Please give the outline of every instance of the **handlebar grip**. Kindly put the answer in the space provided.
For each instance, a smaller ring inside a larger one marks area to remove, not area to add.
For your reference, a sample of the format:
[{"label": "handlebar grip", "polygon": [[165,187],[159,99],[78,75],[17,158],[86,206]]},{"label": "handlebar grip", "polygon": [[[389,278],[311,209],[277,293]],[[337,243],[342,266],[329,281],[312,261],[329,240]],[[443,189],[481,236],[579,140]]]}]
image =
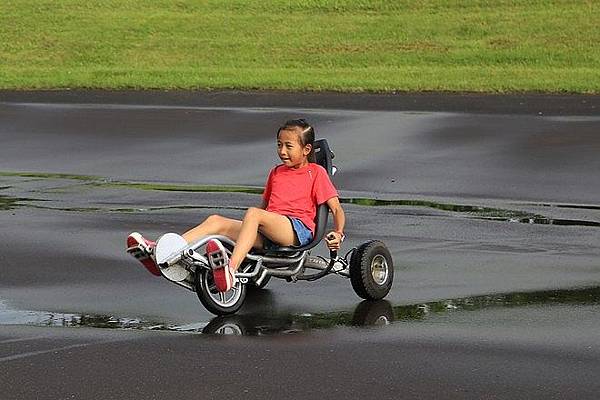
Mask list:
[{"label": "handlebar grip", "polygon": [[[337,250],[330,250],[330,258],[332,259],[336,259],[337,257]],[[332,234],[331,234],[326,238],[330,240],[331,240],[335,238],[336,237]]]}]

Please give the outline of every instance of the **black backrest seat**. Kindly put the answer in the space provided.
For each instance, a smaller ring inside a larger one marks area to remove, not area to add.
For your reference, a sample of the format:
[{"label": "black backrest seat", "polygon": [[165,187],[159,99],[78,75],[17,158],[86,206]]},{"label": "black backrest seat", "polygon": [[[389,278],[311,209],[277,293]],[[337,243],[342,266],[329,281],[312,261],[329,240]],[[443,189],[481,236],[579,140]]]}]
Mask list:
[{"label": "black backrest seat", "polygon": [[[301,247],[279,247],[270,249],[267,253],[294,253],[308,250],[316,246],[323,238],[326,232],[329,211],[329,207],[325,203],[318,206],[315,219],[316,226],[315,229],[315,233],[312,241],[306,245]],[[314,141],[314,144],[316,163],[325,168],[331,178],[333,175],[333,161],[334,155],[330,148],[326,139],[319,139]]]},{"label": "black backrest seat", "polygon": [[314,148],[316,163],[320,165],[325,168],[331,178],[333,175],[333,161],[334,155],[330,148],[326,139],[319,139],[314,141]]}]

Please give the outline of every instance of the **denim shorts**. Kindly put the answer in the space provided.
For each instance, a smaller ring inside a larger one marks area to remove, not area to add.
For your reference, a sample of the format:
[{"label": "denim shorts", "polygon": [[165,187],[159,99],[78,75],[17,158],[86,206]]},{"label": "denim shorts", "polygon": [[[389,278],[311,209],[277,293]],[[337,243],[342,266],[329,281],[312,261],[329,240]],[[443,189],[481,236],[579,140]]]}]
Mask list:
[{"label": "denim shorts", "polygon": [[298,238],[300,245],[298,246],[304,246],[308,244],[312,241],[313,236],[311,231],[306,226],[302,221],[297,218],[288,217],[290,220],[296,236]]},{"label": "denim shorts", "polygon": [[[292,247],[300,247],[304,246],[308,244],[312,241],[313,236],[310,230],[300,219],[292,217],[286,216],[290,221],[292,225],[295,235],[298,239],[299,243],[299,246],[289,246]],[[264,250],[275,250],[282,245],[280,245],[271,241],[268,237],[263,236]]]}]

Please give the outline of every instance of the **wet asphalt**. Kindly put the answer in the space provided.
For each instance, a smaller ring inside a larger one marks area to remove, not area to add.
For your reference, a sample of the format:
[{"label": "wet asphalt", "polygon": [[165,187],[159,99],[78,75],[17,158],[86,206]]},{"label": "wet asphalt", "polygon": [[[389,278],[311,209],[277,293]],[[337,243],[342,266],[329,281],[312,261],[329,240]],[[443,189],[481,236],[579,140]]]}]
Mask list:
[{"label": "wet asphalt", "polygon": [[[0,92],[0,377],[6,398],[299,398],[490,398],[598,398],[600,365],[599,309],[600,297],[600,102],[599,96],[364,95],[263,93],[61,92]],[[150,275],[122,252],[125,236],[134,229],[153,237],[169,231],[181,232],[213,213],[241,218],[244,208],[259,203],[258,194],[222,192],[224,184],[260,189],[275,158],[274,133],[283,120],[299,116],[309,119],[332,146],[340,172],[335,178],[348,218],[346,249],[371,239],[384,240],[394,257],[396,278],[386,302],[367,303],[356,296],[347,280],[333,276],[311,283],[270,282],[265,290],[252,292],[238,316],[217,319],[205,311],[193,293]],[[203,185],[218,185],[209,193]]]}]

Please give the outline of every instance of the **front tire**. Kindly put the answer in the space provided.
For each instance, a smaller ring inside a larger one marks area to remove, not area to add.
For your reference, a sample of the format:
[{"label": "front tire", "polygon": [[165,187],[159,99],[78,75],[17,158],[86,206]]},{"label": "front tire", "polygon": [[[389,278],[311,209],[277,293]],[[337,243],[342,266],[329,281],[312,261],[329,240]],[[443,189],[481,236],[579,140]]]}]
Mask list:
[{"label": "front tire", "polygon": [[219,316],[232,314],[238,311],[243,304],[246,296],[246,285],[238,281],[232,289],[224,293],[217,290],[214,282],[212,272],[203,267],[196,275],[196,279],[195,286],[197,295],[200,301],[209,312]]},{"label": "front tire", "polygon": [[378,300],[384,298],[389,292],[392,286],[394,271],[392,258],[390,253],[386,246],[380,241],[373,240],[362,244],[353,252],[350,262],[350,278],[352,286],[358,296],[367,300]]}]

